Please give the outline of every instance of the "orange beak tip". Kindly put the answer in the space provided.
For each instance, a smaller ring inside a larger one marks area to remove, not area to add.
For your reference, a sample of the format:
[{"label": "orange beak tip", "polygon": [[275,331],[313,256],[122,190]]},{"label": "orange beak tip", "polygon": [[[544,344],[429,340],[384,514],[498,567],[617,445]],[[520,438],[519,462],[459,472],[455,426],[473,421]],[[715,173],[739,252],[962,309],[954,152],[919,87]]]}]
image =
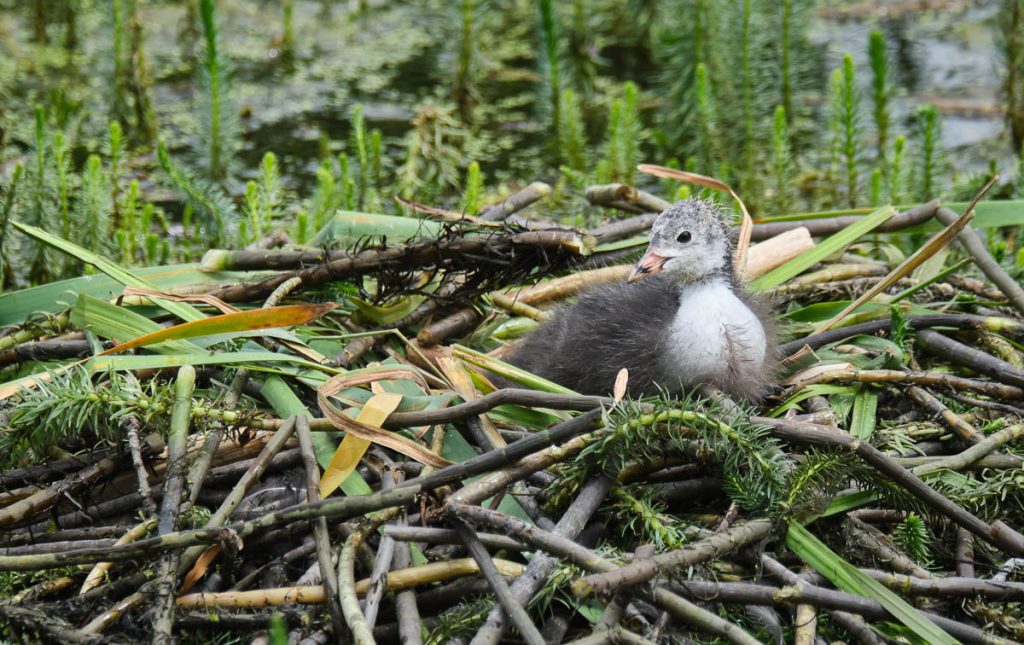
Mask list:
[{"label": "orange beak tip", "polygon": [[649,251],[640,260],[627,280],[628,284],[637,281],[661,271],[666,258],[655,253]]}]

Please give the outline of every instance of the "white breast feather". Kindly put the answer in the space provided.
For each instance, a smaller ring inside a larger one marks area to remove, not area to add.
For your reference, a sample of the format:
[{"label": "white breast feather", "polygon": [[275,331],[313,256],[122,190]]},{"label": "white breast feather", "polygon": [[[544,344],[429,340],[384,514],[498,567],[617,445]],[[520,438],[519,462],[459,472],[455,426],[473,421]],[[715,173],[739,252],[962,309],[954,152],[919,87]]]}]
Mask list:
[{"label": "white breast feather", "polygon": [[666,355],[668,369],[681,380],[692,384],[704,379],[726,378],[731,366],[747,366],[754,370],[761,368],[765,360],[767,345],[765,332],[757,317],[732,291],[724,281],[685,286],[681,293],[680,308],[672,323]]}]

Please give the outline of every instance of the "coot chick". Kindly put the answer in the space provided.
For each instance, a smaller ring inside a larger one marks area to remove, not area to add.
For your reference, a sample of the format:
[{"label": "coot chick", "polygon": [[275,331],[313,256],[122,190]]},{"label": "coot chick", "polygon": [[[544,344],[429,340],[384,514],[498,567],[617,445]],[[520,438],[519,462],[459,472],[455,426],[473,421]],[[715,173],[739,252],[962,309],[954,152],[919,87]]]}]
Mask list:
[{"label": "coot chick", "polygon": [[673,393],[707,383],[738,399],[755,400],[764,395],[772,372],[769,342],[759,305],[740,287],[732,268],[732,237],[715,203],[691,198],[667,208],[653,224],[650,245],[627,282],[607,285],[584,292],[571,306],[563,307],[510,354],[510,363],[584,394],[610,394],[620,369],[628,369],[628,392],[633,396],[652,395],[662,389]]}]

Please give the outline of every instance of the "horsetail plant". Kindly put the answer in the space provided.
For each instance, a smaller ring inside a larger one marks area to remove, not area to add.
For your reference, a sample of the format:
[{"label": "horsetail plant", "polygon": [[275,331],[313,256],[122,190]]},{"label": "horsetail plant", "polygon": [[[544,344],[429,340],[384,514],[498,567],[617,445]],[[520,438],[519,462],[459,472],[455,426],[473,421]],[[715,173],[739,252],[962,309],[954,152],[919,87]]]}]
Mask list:
[{"label": "horsetail plant", "polygon": [[204,138],[207,143],[207,174],[211,180],[220,181],[226,179],[237,144],[236,140],[238,125],[235,112],[231,107],[229,90],[231,73],[228,61],[219,51],[215,0],[199,0],[199,15],[202,27],[204,48],[199,70],[200,95],[204,104],[201,111]]},{"label": "horsetail plant", "polygon": [[478,162],[474,160],[469,165],[467,169],[464,187],[462,194],[461,209],[464,214],[471,215],[479,211],[482,201],[482,197],[484,186],[483,176]]},{"label": "horsetail plant", "polygon": [[897,135],[894,140],[892,162],[890,166],[889,181],[889,199],[891,204],[899,204],[903,203],[905,196],[905,177],[906,173],[905,160],[906,138],[904,135]]},{"label": "horsetail plant", "polygon": [[110,163],[110,179],[112,214],[112,225],[116,230],[120,225],[121,176],[121,165],[123,153],[123,133],[120,122],[112,121],[109,126],[109,131],[106,143],[107,153]]},{"label": "horsetail plant", "polygon": [[560,91],[560,60],[558,28],[556,12],[556,6],[553,0],[540,0],[539,5],[541,42],[543,51],[543,61],[551,119],[551,132],[558,133],[560,119],[559,107]]},{"label": "horsetail plant", "polygon": [[873,105],[873,116],[876,128],[877,144],[876,163],[882,169],[883,173],[887,172],[888,165],[886,157],[888,149],[888,138],[890,121],[889,104],[890,86],[889,77],[889,66],[884,35],[879,30],[875,30],[870,33],[869,44],[869,58],[872,75],[871,90]]},{"label": "horsetail plant", "polygon": [[155,112],[150,95],[150,89],[151,81],[147,59],[145,54],[143,28],[139,15],[138,2],[134,2],[131,20],[131,39],[130,43],[131,59],[131,80],[130,87],[134,101],[135,123],[136,132],[140,139],[149,145],[153,145],[156,139],[157,125]]},{"label": "horsetail plant", "polygon": [[122,0],[111,0],[112,40],[112,50],[111,57],[113,64],[113,88],[111,112],[116,119],[126,122],[129,110],[127,96],[127,74],[124,55],[125,33],[124,8]]},{"label": "horsetail plant", "polygon": [[234,239],[237,214],[234,205],[217,187],[197,177],[192,173],[173,162],[165,145],[161,140],[157,147],[157,156],[159,164],[172,183],[182,194],[187,204],[199,215],[200,223],[209,236],[211,245],[224,246],[230,245]]},{"label": "horsetail plant", "polygon": [[706,174],[716,174],[716,161],[720,163],[724,161],[722,150],[718,137],[716,112],[706,65],[698,62],[695,73],[695,92],[699,125],[698,130],[698,141],[701,166],[701,171]]},{"label": "horsetail plant", "polygon": [[82,173],[76,204],[74,239],[83,247],[94,252],[102,253],[110,240],[111,211],[111,192],[107,175],[104,170],[102,160],[99,155],[89,155]]},{"label": "horsetail plant", "polygon": [[919,188],[917,195],[918,200],[925,201],[935,198],[938,194],[939,188],[938,183],[943,164],[940,150],[941,136],[941,124],[939,114],[934,106],[928,105],[919,108],[917,114],[917,126],[918,144],[916,148],[917,155],[916,168],[917,184]]},{"label": "horsetail plant", "polygon": [[791,50],[792,46],[793,0],[782,0],[779,44],[780,50],[780,87],[782,106],[788,118],[792,118],[793,110],[793,75]]},{"label": "horsetail plant", "polygon": [[452,97],[458,108],[458,112],[462,121],[468,124],[473,123],[473,110],[478,98],[473,79],[476,39],[474,32],[474,27],[476,7],[476,0],[462,0],[460,13],[461,21],[461,36]]},{"label": "horsetail plant", "polygon": [[636,166],[639,162],[638,153],[638,145],[645,135],[637,108],[637,87],[631,82],[627,82],[624,86],[622,97],[613,101],[610,113],[604,153],[604,158],[599,162],[596,172],[598,183],[617,182],[632,183]]},{"label": "horsetail plant", "polygon": [[571,89],[567,89],[562,92],[560,102],[560,111],[561,119],[558,130],[558,147],[563,167],[577,173],[583,173],[587,164],[587,144],[582,112],[576,93]]},{"label": "horsetail plant", "polygon": [[14,249],[9,237],[11,229],[11,220],[13,208],[18,195],[18,191],[21,181],[24,176],[24,166],[18,162],[6,183],[0,201],[0,292],[14,285],[15,281],[11,259]]},{"label": "horsetail plant", "polygon": [[858,179],[858,139],[860,132],[860,93],[857,85],[855,68],[852,56],[844,55],[838,83],[832,109],[834,122],[837,126],[839,139],[838,146],[841,155],[845,173],[847,205],[853,207],[857,202]]},{"label": "horsetail plant", "polygon": [[61,235],[66,239],[70,239],[71,231],[71,196],[74,174],[71,168],[70,152],[66,143],[63,132],[58,130],[54,133],[52,148],[53,166],[56,182],[58,209]]},{"label": "horsetail plant", "polygon": [[294,0],[283,0],[283,30],[281,50],[281,54],[284,60],[289,60],[294,57],[295,49],[294,7]]},{"label": "horsetail plant", "polygon": [[775,110],[774,123],[772,133],[772,166],[774,177],[774,191],[773,208],[775,213],[786,213],[790,205],[790,197],[792,178],[792,166],[791,145],[785,108],[780,104]]},{"label": "horsetail plant", "polygon": [[[30,193],[28,201],[31,205],[23,219],[24,223],[47,230],[52,230],[52,212],[48,176],[48,158],[46,140],[46,116],[42,106],[35,106],[34,166],[30,178]],[[46,245],[34,239],[28,239],[22,246],[24,265],[29,267],[27,275],[31,276],[34,281],[47,282],[53,277],[52,255]]]}]

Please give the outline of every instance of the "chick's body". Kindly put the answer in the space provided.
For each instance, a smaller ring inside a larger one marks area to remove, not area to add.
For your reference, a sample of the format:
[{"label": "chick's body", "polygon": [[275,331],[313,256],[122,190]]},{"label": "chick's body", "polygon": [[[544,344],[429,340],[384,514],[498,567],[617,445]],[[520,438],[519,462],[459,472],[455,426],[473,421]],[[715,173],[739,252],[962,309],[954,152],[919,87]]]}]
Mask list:
[{"label": "chick's body", "polygon": [[736,285],[731,272],[729,234],[716,208],[697,199],[671,206],[655,223],[648,253],[638,265],[631,282],[606,285],[584,292],[572,306],[562,307],[510,355],[511,363],[584,394],[609,394],[622,367],[628,370],[628,391],[635,396],[654,394],[660,389],[672,391],[708,384],[738,398],[753,400],[763,395],[771,372],[770,346],[758,305]]}]

